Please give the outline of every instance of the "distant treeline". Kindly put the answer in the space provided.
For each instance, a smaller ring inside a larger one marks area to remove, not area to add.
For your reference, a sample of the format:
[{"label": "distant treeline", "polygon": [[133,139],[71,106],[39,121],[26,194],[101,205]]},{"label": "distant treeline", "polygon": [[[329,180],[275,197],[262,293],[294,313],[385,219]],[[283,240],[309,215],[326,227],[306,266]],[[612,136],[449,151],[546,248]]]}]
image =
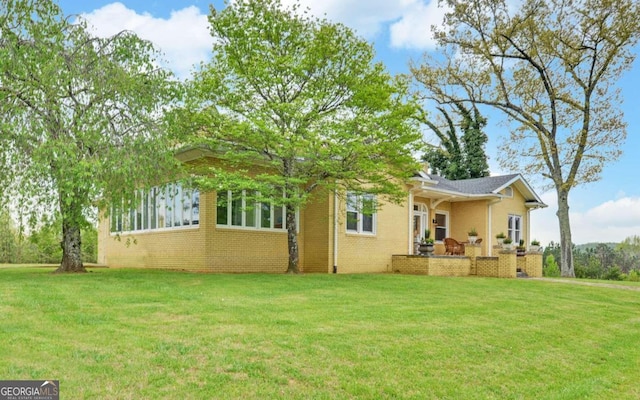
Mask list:
[{"label": "distant treeline", "polygon": [[[591,243],[580,245],[573,245],[573,253],[576,278],[602,279],[609,280],[627,280],[640,281],[640,236],[627,237],[622,243]],[[544,272],[545,276],[559,276],[560,260],[560,244],[552,241],[544,250],[545,267]]]},{"label": "distant treeline", "polygon": [[[62,238],[60,220],[45,221],[38,227],[34,229],[28,234],[21,233],[7,211],[0,211],[0,263],[15,263],[19,264],[42,263],[60,263],[62,258],[62,250],[60,242]],[[88,227],[82,230],[82,254],[83,262],[95,263],[97,258],[97,230],[93,227]]]}]

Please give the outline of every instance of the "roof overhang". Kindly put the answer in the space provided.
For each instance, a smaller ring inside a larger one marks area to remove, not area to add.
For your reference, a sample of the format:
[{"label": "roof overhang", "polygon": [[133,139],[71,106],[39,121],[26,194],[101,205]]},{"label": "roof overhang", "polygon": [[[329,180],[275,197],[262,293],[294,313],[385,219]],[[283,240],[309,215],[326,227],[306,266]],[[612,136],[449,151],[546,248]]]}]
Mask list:
[{"label": "roof overhang", "polygon": [[437,187],[438,182],[434,180],[423,180],[419,178],[414,178],[411,190],[416,196],[427,197],[434,200],[442,200],[452,202],[459,202],[481,200],[490,200],[503,198],[504,196],[500,194],[488,193],[490,194],[472,194],[444,189]]}]

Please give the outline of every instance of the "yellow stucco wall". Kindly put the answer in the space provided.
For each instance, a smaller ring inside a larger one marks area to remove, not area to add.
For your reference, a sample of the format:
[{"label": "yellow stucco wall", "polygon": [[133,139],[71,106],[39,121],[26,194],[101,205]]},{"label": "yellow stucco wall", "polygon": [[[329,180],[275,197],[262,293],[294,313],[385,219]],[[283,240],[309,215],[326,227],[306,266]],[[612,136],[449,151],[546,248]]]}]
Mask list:
[{"label": "yellow stucco wall", "polygon": [[487,254],[488,217],[487,212],[487,200],[476,200],[478,201],[455,202],[451,204],[451,237],[459,241],[463,242],[468,240],[468,233],[472,228],[476,229],[479,238],[483,239],[481,243],[482,253]]},{"label": "yellow stucco wall", "polygon": [[409,247],[409,217],[408,198],[401,205],[385,202],[382,198],[377,199],[382,205],[376,216],[376,234],[347,233],[345,219],[346,211],[343,199],[339,200],[339,207],[340,213],[338,221],[338,257],[337,272],[339,273],[391,272],[392,254],[407,254]]},{"label": "yellow stucco wall", "polygon": [[206,254],[208,229],[207,231],[206,226],[212,219],[210,207],[206,207],[208,196],[201,196],[200,219],[201,225],[152,231],[145,231],[117,236],[109,233],[109,221],[102,218],[99,225],[99,251],[98,258],[99,262],[115,268],[121,267],[136,268],[160,268],[198,270],[205,270],[209,267]]},{"label": "yellow stucco wall", "polygon": [[[522,236],[525,240],[525,244],[529,243],[531,239],[527,237],[529,221],[528,220],[527,209],[525,205],[525,200],[521,193],[514,187],[513,190],[513,197],[509,198],[504,198],[491,206],[491,219],[492,233],[489,238],[490,238],[492,244],[496,244],[495,236],[502,231],[506,235],[508,231],[508,218],[509,214],[518,215],[522,217]],[[515,242],[514,246],[518,244]]]},{"label": "yellow stucco wall", "polygon": [[304,272],[314,272],[327,273],[332,271],[333,267],[333,229],[332,231],[334,213],[333,208],[333,196],[326,193],[320,193],[315,195],[301,213],[304,217]]}]

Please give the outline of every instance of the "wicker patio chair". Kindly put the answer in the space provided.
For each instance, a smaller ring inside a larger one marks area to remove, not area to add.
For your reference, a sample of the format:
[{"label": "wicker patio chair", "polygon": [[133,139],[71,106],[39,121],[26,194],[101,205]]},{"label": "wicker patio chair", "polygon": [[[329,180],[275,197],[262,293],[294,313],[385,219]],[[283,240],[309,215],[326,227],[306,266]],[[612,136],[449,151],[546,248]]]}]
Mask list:
[{"label": "wicker patio chair", "polygon": [[452,238],[444,238],[445,252],[446,255],[460,255],[464,254],[464,245],[456,240]]}]

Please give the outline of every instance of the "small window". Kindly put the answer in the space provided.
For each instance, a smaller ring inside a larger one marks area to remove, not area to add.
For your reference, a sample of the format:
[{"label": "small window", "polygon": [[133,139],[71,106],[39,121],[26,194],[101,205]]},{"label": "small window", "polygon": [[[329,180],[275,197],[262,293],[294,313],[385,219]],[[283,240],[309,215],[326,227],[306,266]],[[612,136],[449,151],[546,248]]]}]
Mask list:
[{"label": "small window", "polygon": [[513,197],[513,188],[511,186],[504,188],[504,195],[507,197]]},{"label": "small window", "polygon": [[438,212],[435,212],[435,222],[434,226],[435,234],[435,241],[442,241],[448,236],[447,221],[447,214]]},{"label": "small window", "polygon": [[346,227],[347,231],[351,232],[369,234],[374,234],[376,229],[376,200],[374,195],[370,194],[364,194],[358,195],[351,192],[347,194],[346,211]]}]

